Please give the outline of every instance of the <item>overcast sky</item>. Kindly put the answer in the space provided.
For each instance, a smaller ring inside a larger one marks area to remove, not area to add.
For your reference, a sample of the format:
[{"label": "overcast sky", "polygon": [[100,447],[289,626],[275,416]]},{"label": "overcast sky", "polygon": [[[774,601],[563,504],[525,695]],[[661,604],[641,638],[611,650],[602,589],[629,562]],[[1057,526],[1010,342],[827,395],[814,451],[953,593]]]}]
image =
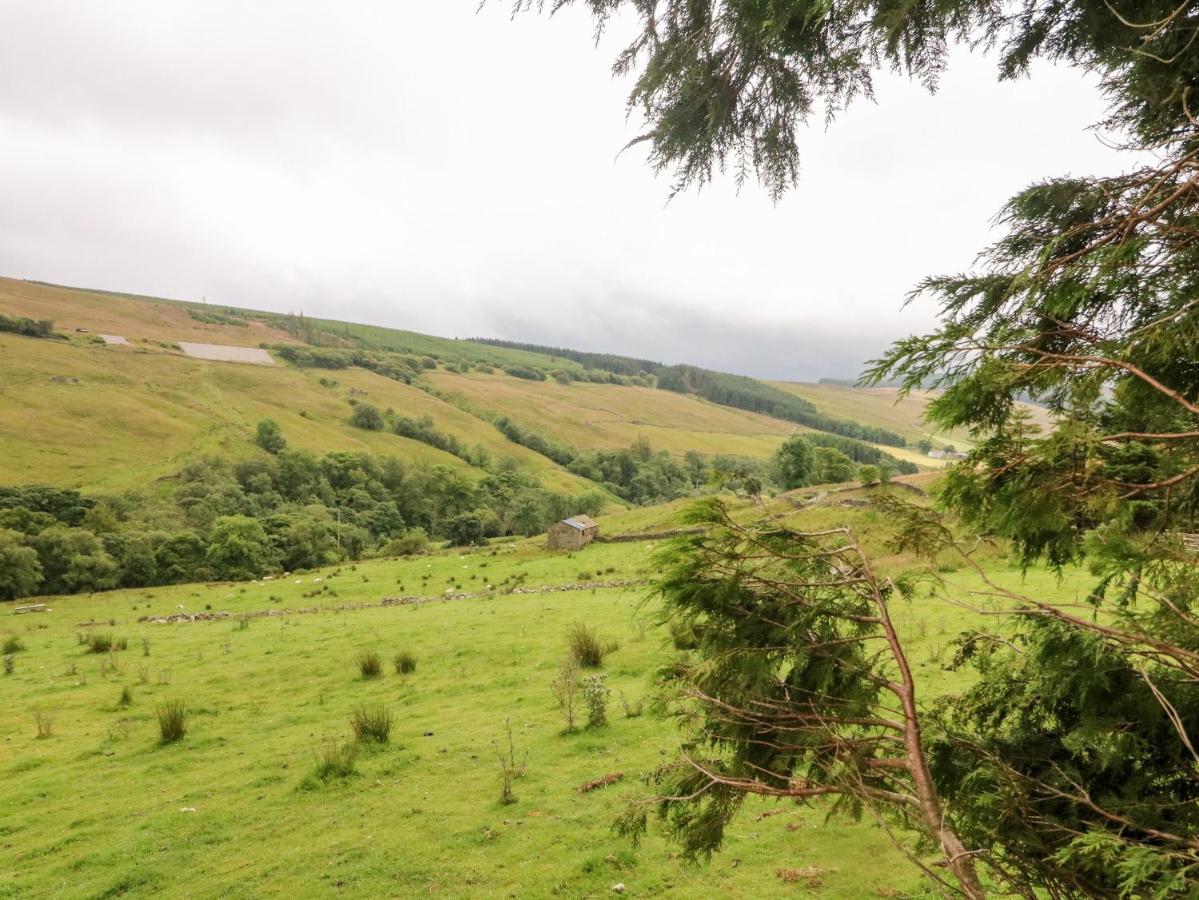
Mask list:
[{"label": "overcast sky", "polygon": [[638,124],[625,118],[626,84],[609,76],[616,35],[596,48],[583,10],[509,20],[505,0],[476,13],[477,0],[218,2],[0,0],[0,275],[363,321],[457,337],[494,336],[701,364],[761,376],[803,379],[851,375],[896,337],[928,328],[935,311],[925,304],[900,310],[906,292],[924,275],[962,270],[991,238],[990,219],[1010,194],[1041,176],[1111,172],[1127,164],[1087,129],[1103,112],[1093,85],[1076,72],[1040,67],[1028,82],[997,84],[993,61],[958,54],[936,97],[896,76],[879,77],[877,105],[862,102],[827,129],[819,121],[802,135],[802,186],[774,206],[756,186],[737,194],[729,180],[667,203],[669,180],[652,176],[638,151],[617,155]]}]

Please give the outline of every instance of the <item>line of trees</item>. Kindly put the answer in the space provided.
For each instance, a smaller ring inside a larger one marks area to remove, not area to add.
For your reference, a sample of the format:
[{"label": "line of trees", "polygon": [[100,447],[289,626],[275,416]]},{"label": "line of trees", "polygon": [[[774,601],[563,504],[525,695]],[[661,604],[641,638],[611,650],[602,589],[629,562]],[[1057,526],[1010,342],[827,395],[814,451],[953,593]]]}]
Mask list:
[{"label": "line of trees", "polygon": [[215,457],[191,462],[179,472],[170,496],[136,491],[117,496],[85,497],[77,491],[40,486],[0,488],[0,599],[209,580],[241,580],[277,571],[311,568],[346,559],[419,550],[432,539],[467,545],[510,534],[537,534],[554,521],[576,513],[599,514],[605,500],[600,492],[569,496],[545,490],[535,479],[513,470],[491,473],[479,481],[446,466],[408,465],[395,458],[351,453],[312,454],[286,448],[276,430],[264,425],[258,432],[259,443],[271,448],[264,456],[234,461]]},{"label": "line of trees", "polygon": [[49,320],[37,320],[25,317],[15,316],[7,316],[0,313],[0,332],[12,333],[24,336],[39,338],[51,338],[56,336],[53,327],[53,322]]}]

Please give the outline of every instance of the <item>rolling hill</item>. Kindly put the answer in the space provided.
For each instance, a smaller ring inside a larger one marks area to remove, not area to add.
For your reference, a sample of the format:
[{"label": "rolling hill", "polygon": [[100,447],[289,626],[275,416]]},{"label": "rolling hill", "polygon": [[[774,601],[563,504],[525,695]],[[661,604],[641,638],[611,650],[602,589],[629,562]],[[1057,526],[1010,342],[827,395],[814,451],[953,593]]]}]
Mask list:
[{"label": "rolling hill", "polygon": [[[366,403],[411,419],[432,418],[435,428],[469,447],[480,446],[494,459],[506,458],[553,490],[571,494],[595,486],[546,457],[506,438],[493,424],[500,416],[576,450],[618,450],[642,438],[677,457],[689,450],[766,460],[790,434],[814,430],[794,421],[741,408],[677,389],[657,389],[642,360],[435,337],[387,328],[0,278],[0,315],[53,321],[55,341],[0,333],[0,447],[2,484],[40,482],[92,491],[120,491],[168,476],[188,460],[212,453],[236,458],[254,453],[254,427],[262,417],[277,420],[291,446],[316,452],[365,451],[454,467],[478,476],[480,472],[458,457],[421,442],[382,431],[366,431],[349,425],[351,403]],[[851,427],[884,428],[906,442],[920,438],[923,397],[893,405],[883,393],[787,384],[772,385],[710,372],[709,377],[773,397],[795,395],[810,409]],[[277,365],[259,366],[194,359],[180,351],[181,342],[272,348]],[[907,447],[875,443],[876,449],[926,468],[936,464]],[[103,343],[98,334],[119,335],[129,342],[122,346]],[[302,352],[295,365],[283,359],[290,346]]]}]

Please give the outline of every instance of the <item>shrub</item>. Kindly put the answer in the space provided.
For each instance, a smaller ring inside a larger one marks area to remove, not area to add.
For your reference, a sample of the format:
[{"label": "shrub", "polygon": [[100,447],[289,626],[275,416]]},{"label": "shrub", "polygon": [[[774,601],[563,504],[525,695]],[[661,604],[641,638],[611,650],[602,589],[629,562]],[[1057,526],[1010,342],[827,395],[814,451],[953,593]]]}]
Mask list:
[{"label": "shrub", "polygon": [[558,676],[551,684],[551,691],[557,702],[565,720],[565,732],[569,733],[575,731],[575,712],[577,704],[579,664],[573,655],[568,655],[559,668]]},{"label": "shrub", "polygon": [[423,554],[427,549],[429,542],[428,536],[424,529],[417,527],[408,530],[401,536],[391,541],[388,547],[389,554],[395,556],[407,556]]},{"label": "shrub", "polygon": [[256,427],[255,442],[258,446],[268,453],[275,455],[286,449],[287,443],[281,433],[277,422],[271,419],[263,419],[258,422]]},{"label": "shrub", "polygon": [[397,674],[409,674],[416,670],[417,660],[416,656],[410,651],[400,651],[395,655],[394,662],[395,670]]},{"label": "shrub", "polygon": [[26,645],[16,636],[9,636],[0,648],[0,653],[9,655],[26,650]]},{"label": "shrub", "polygon": [[626,718],[635,718],[642,715],[644,707],[644,700],[638,700],[635,704],[630,702],[621,691],[619,694],[621,704]]},{"label": "shrub", "polygon": [[124,686],[118,698],[117,705],[121,707],[126,707],[131,705],[133,699],[131,690],[128,686]]},{"label": "shrub", "polygon": [[164,744],[175,742],[183,738],[187,732],[186,715],[186,706],[182,700],[175,699],[167,701],[157,708],[157,718],[161,741]]},{"label": "shrub", "polygon": [[54,716],[52,712],[42,711],[34,711],[33,716],[35,721],[36,731],[36,737],[39,739],[49,738],[52,734]]},{"label": "shrub", "polygon": [[595,668],[601,666],[606,655],[616,650],[619,645],[614,642],[602,640],[594,629],[582,623],[576,623],[567,630],[567,642],[569,654],[584,668]]},{"label": "shrub", "polygon": [[359,706],[350,714],[350,724],[356,740],[361,743],[369,742],[382,743],[388,743],[393,721],[391,711],[386,707],[381,705],[374,707]]},{"label": "shrub", "polygon": [[381,658],[377,651],[373,650],[365,650],[358,653],[355,658],[355,662],[359,669],[363,678],[373,678],[379,676],[382,670],[382,663]]},{"label": "shrub", "polygon": [[582,694],[588,710],[588,727],[601,727],[607,725],[607,708],[611,692],[606,683],[606,674],[592,674],[583,679],[582,686]]},{"label": "shrub", "polygon": [[381,431],[384,426],[384,420],[379,410],[371,404],[363,403],[357,403],[353,408],[350,418],[350,424],[355,427],[367,430]]},{"label": "shrub", "polygon": [[510,721],[506,719],[505,724],[507,743],[506,751],[499,746],[498,742],[493,742],[498,758],[501,782],[501,803],[507,805],[514,803],[518,800],[513,791],[514,781],[525,776],[527,769],[527,749],[518,763],[515,754],[514,743]]}]

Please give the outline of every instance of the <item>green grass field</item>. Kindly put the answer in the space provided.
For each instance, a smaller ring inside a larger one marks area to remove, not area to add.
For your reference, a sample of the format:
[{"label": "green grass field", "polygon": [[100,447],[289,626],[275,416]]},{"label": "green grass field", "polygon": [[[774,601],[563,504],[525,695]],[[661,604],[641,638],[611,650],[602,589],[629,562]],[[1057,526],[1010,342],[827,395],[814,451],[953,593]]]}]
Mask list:
[{"label": "green grass field", "polygon": [[[258,583],[194,585],[47,599],[51,612],[16,617],[5,609],[0,638],[19,638],[12,675],[0,676],[0,767],[6,788],[0,801],[0,897],[265,896],[601,896],[621,882],[630,896],[925,896],[925,885],[872,822],[824,821],[827,810],[751,800],[731,831],[726,849],[707,866],[686,865],[657,831],[636,850],[612,833],[610,824],[628,799],[646,792],[637,779],[678,743],[675,725],[649,711],[626,719],[617,694],[639,704],[651,691],[653,670],[672,655],[645,586],[439,599],[446,591],[487,593],[487,585],[541,588],[578,582],[653,578],[651,544],[596,544],[570,555],[550,555],[531,541],[405,560],[378,560]],[[609,726],[566,735],[548,687],[565,652],[564,630],[579,621],[620,643],[603,665],[613,691]],[[896,611],[914,663],[938,692],[961,686],[964,674],[943,672],[944,645],[973,618],[962,606],[921,599]],[[387,706],[395,717],[390,743],[360,751],[354,776],[323,782],[313,776],[322,745],[349,738],[349,714],[362,704]],[[516,803],[501,804],[495,741],[503,745],[506,721],[528,772],[515,782]],[[187,735],[175,744],[160,744],[155,709],[175,698],[187,704]],[[76,636],[104,632],[128,640],[128,649],[107,655],[87,653]],[[138,618],[173,614],[227,611],[228,619],[153,625]],[[364,680],[354,655],[372,648],[384,658],[384,675]],[[861,512],[829,509],[810,514],[813,526],[853,516],[864,529],[871,523]],[[389,595],[424,595],[420,605],[355,608]],[[1069,597],[1078,584],[1037,575],[1036,587]],[[391,657],[403,649],[418,657],[414,673],[394,675]],[[625,777],[613,786],[580,795],[579,785],[618,771]],[[637,525],[636,510],[603,520],[610,532]],[[995,575],[1017,585],[1020,575],[996,558]],[[238,615],[265,610],[281,614],[239,622]],[[780,868],[806,873],[796,883],[782,880]],[[50,735],[38,738],[36,718],[50,722]],[[971,578],[964,578],[960,596],[970,598]],[[118,705],[125,686],[133,702]]]}]

